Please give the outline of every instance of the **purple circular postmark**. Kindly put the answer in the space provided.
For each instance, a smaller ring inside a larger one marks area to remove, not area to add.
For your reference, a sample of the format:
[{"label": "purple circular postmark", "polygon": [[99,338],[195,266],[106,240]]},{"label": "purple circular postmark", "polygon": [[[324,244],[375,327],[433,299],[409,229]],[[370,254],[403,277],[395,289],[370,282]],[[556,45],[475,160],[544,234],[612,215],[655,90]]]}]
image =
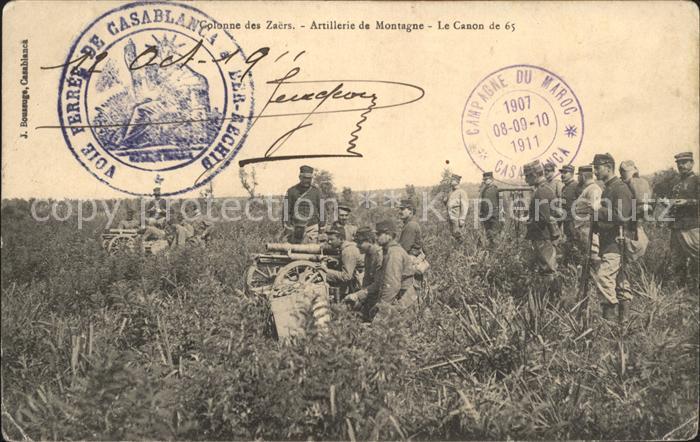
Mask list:
[{"label": "purple circular postmark", "polygon": [[216,24],[212,18],[192,6],[169,2],[137,2],[112,9],[96,19],[78,36],[69,51],[59,84],[58,113],[65,141],[76,159],[97,179],[117,190],[136,195],[151,195],[155,182],[164,197],[193,190],[205,184],[228,165],[243,146],[252,122],[254,104],[252,72],[246,72],[246,56],[231,35]]},{"label": "purple circular postmark", "polygon": [[468,97],[462,115],[461,126],[463,143],[472,161],[483,171],[492,171],[495,179],[506,184],[519,184],[523,182],[522,166],[528,162],[539,160],[543,163],[553,163],[557,168],[571,163],[579,152],[584,134],[584,116],[579,100],[568,84],[556,74],[546,69],[531,65],[513,65],[492,72],[479,82]]}]

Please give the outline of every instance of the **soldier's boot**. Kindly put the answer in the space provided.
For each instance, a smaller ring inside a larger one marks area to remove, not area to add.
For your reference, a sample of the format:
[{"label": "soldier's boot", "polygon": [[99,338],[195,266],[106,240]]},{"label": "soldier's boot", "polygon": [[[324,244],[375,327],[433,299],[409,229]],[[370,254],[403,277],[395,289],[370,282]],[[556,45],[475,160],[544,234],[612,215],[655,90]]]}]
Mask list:
[{"label": "soldier's boot", "polygon": [[601,305],[602,313],[602,317],[604,320],[613,321],[615,320],[617,304],[603,303]]},{"label": "soldier's boot", "polygon": [[618,321],[622,323],[628,321],[630,316],[630,309],[631,303],[629,299],[624,299],[619,301],[618,306]]}]

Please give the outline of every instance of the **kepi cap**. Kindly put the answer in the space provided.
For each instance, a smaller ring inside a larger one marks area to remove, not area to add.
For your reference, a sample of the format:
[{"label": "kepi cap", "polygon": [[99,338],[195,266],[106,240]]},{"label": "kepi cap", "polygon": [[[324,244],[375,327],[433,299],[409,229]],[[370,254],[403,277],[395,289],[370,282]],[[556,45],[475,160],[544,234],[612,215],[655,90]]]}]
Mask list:
[{"label": "kepi cap", "polygon": [[303,176],[313,176],[314,169],[310,166],[306,165],[304,165],[300,167],[300,175]]},{"label": "kepi cap", "polygon": [[614,165],[614,159],[611,154],[607,153],[603,154],[597,154],[594,156],[593,165],[597,166],[599,165],[610,164]]},{"label": "kepi cap", "polygon": [[377,234],[386,233],[395,233],[395,228],[394,224],[392,220],[385,220],[378,222],[376,225],[375,230]]},{"label": "kepi cap", "polygon": [[593,171],[593,166],[591,165],[583,165],[578,167],[578,172],[579,174],[589,172],[587,173],[592,173]]},{"label": "kepi cap", "polygon": [[331,235],[335,235],[340,236],[341,234],[341,232],[335,228],[330,228],[325,230],[325,234],[330,236]]},{"label": "kepi cap", "polygon": [[554,171],[556,168],[553,162],[548,162],[544,164],[543,169],[546,171]]},{"label": "kepi cap", "polygon": [[570,165],[566,165],[562,167],[558,170],[562,173],[574,173],[574,166]]},{"label": "kepi cap", "polygon": [[359,228],[355,234],[355,238],[354,236],[355,241],[359,243],[365,241],[374,239],[374,233],[370,227],[364,226],[360,228]]},{"label": "kepi cap", "polygon": [[455,180],[459,182],[460,182],[462,178],[461,176],[456,174],[452,174],[451,176],[451,180]]},{"label": "kepi cap", "polygon": [[338,211],[341,212],[351,212],[352,210],[350,206],[346,204],[339,204],[338,207]]},{"label": "kepi cap", "polygon": [[636,171],[638,170],[635,164],[632,160],[621,161],[619,168],[622,171]]},{"label": "kepi cap", "polygon": [[489,172],[491,171],[487,172],[484,172],[482,176],[482,178],[493,178],[493,172]]},{"label": "kepi cap", "polygon": [[693,161],[693,153],[691,152],[681,152],[683,153],[676,154],[674,157],[676,162],[683,161]]},{"label": "kepi cap", "polygon": [[539,160],[535,160],[535,161],[528,163],[526,163],[523,167],[523,174],[526,175],[534,174],[543,172],[543,167],[540,161]]},{"label": "kepi cap", "polygon": [[403,198],[405,199],[401,199],[400,203],[399,208],[408,208],[415,209],[415,205],[412,199],[408,198]]}]

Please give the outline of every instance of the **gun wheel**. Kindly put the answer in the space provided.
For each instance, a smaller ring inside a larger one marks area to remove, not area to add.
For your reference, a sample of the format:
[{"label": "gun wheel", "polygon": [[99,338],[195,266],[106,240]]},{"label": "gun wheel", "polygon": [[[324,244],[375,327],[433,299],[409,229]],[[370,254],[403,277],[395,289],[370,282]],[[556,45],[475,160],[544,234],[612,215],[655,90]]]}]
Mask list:
[{"label": "gun wheel", "polygon": [[272,265],[263,265],[253,264],[246,269],[246,274],[244,284],[245,289],[248,294],[258,295],[262,293],[273,284],[277,275],[277,267]]},{"label": "gun wheel", "polygon": [[317,269],[317,265],[309,261],[295,261],[284,266],[279,272],[275,278],[273,286],[273,290],[284,292],[291,288],[304,286],[309,284],[316,285],[326,285],[326,280],[325,273]]},{"label": "gun wheel", "polygon": [[124,236],[116,236],[110,241],[108,246],[108,250],[110,254],[115,254],[122,253],[134,250],[136,243],[135,238]]}]

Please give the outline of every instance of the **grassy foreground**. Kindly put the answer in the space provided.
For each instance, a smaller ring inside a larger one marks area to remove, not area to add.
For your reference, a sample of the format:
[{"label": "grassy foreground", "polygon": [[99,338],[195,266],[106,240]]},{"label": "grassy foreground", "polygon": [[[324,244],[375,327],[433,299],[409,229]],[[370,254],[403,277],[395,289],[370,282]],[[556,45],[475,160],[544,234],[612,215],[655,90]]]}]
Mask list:
[{"label": "grassy foreground", "polygon": [[211,248],[179,250],[160,257],[112,257],[101,251],[98,239],[105,219],[96,219],[77,231],[75,221],[37,223],[30,218],[27,204],[14,203],[2,209],[2,428],[4,437],[14,439],[185,439],[502,439],[688,439],[697,434],[699,321],[698,291],[679,286],[668,274],[668,230],[658,226],[647,226],[652,243],[643,262],[629,267],[636,296],[630,323],[623,327],[600,322],[597,300],[591,297],[591,329],[582,329],[574,310],[579,285],[575,267],[566,268],[555,282],[528,275],[529,245],[507,230],[499,248],[489,253],[477,247],[478,230],[472,228],[461,245],[452,241],[444,225],[432,220],[425,225],[426,249],[432,264],[429,289],[417,310],[391,315],[391,324],[362,324],[341,306],[334,306],[331,334],[320,337],[310,325],[307,336],[282,346],[264,334],[267,309],[263,300],[242,294],[242,277],[249,253],[260,252],[276,232],[277,225],[246,221],[218,224]]}]

